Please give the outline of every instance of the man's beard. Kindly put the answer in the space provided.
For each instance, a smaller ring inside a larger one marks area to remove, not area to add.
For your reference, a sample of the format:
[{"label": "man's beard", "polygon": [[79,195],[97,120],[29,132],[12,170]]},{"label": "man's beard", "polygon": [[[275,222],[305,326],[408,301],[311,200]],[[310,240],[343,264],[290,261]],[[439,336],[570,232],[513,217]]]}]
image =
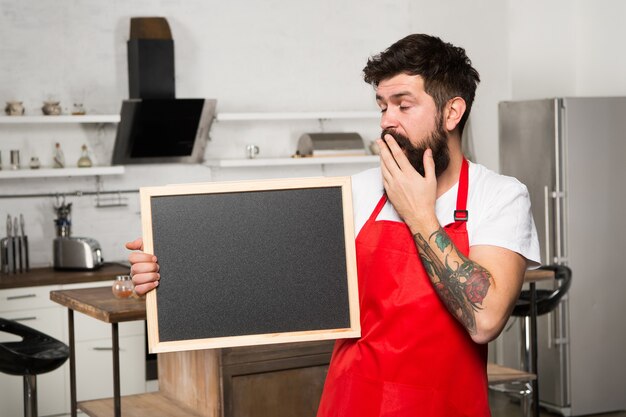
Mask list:
[{"label": "man's beard", "polygon": [[439,116],[436,121],[437,127],[428,137],[424,139],[422,144],[418,146],[414,146],[406,136],[392,129],[384,129],[381,134],[382,139],[387,133],[394,138],[407,157],[412,166],[424,177],[425,173],[423,162],[423,156],[426,149],[431,148],[435,165],[435,173],[438,178],[447,168],[450,160],[447,142],[447,136]]}]

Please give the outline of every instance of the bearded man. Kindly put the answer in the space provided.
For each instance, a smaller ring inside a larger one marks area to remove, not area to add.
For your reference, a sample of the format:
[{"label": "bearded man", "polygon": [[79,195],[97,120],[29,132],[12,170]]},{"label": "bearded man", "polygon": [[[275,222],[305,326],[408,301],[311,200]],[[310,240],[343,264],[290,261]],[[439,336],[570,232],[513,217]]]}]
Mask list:
[{"label": "bearded man", "polygon": [[369,59],[364,71],[365,81],[373,85],[381,112],[380,167],[353,176],[357,261],[362,337],[336,341],[317,417],[402,417],[489,416],[486,369],[487,343],[497,337],[508,319],[522,286],[525,269],[540,262],[539,246],[526,187],[515,179],[499,175],[482,166],[467,161],[461,150],[461,136],[473,102],[479,76],[463,50],[432,36],[415,34],[398,41],[382,53]]},{"label": "bearded man", "polygon": [[[400,40],[378,55],[370,58],[364,70],[365,80],[375,88],[377,102],[381,110],[380,167],[355,175],[352,180],[360,309],[361,338],[336,341],[317,417],[430,417],[489,416],[486,369],[487,343],[497,337],[508,319],[522,286],[525,268],[540,263],[539,246],[526,187],[515,179],[497,174],[480,165],[467,161],[461,150],[461,136],[473,102],[479,75],[462,49],[429,35],[415,34]],[[141,238],[125,246],[134,251],[129,257],[136,292],[142,294],[156,287],[160,278],[155,256],[144,253]]]}]

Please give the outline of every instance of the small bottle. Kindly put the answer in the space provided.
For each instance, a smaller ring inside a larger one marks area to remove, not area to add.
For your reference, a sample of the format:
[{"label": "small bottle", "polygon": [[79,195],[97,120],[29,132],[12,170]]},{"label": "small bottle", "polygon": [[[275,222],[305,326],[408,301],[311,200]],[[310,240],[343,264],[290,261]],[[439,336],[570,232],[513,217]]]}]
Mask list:
[{"label": "small bottle", "polygon": [[64,168],[65,166],[65,160],[64,155],[62,149],[61,151],[60,143],[56,142],[55,147],[53,159],[53,167],[56,168]]},{"label": "small bottle", "polygon": [[118,275],[112,286],[112,292],[115,297],[119,299],[128,298],[132,295],[134,288],[133,282],[132,281],[130,275]]},{"label": "small bottle", "polygon": [[82,145],[81,150],[81,156],[78,160],[77,165],[79,167],[90,167],[93,165],[91,160],[89,156],[88,150],[86,145]]},{"label": "small bottle", "polygon": [[29,164],[30,168],[31,169],[39,169],[40,167],[40,162],[38,157],[34,156],[33,157],[32,156]]}]

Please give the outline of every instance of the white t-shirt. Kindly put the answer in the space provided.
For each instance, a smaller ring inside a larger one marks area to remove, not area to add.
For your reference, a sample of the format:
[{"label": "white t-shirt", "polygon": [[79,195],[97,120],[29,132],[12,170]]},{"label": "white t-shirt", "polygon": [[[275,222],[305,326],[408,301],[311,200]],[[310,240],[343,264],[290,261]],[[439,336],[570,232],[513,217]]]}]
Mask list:
[{"label": "white t-shirt", "polygon": [[[468,174],[469,179],[467,208],[468,212],[467,230],[470,247],[477,245],[489,245],[501,247],[517,252],[527,259],[531,268],[540,264],[540,249],[536,229],[530,207],[530,199],[526,186],[514,178],[498,174],[481,165],[470,162]],[[355,234],[357,235],[375,208],[384,191],[380,168],[373,168],[352,176]],[[441,226],[454,222],[458,183],[436,200],[436,214]],[[386,202],[377,219],[382,220],[402,221],[390,202]]]}]

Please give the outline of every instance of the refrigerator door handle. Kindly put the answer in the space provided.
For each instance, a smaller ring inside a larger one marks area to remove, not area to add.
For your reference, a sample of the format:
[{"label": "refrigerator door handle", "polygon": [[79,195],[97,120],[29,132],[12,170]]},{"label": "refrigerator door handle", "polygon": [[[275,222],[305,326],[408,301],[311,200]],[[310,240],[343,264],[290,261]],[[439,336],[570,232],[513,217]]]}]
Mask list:
[{"label": "refrigerator door handle", "polygon": [[553,334],[553,327],[552,323],[554,319],[554,312],[550,312],[547,318],[547,332],[548,338],[547,345],[548,349],[552,349],[553,347],[553,339],[554,341]]},{"label": "refrigerator door handle", "polygon": [[550,255],[550,212],[549,208],[550,200],[550,193],[549,188],[546,184],[544,187],[544,206],[545,238],[545,247],[544,245],[545,253],[545,264],[551,264]]}]

